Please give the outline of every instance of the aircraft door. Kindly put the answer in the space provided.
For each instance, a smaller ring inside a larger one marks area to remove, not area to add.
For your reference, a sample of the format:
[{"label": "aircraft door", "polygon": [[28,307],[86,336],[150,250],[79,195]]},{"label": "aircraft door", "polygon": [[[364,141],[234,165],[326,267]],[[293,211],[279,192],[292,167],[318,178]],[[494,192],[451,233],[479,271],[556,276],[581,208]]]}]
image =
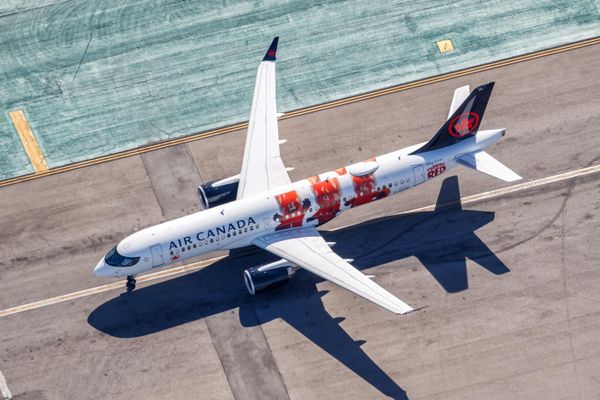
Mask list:
[{"label": "aircraft door", "polygon": [[415,186],[420,184],[424,182],[425,180],[425,176],[424,169],[422,165],[418,165],[418,166],[413,167],[413,171],[415,180]]},{"label": "aircraft door", "polygon": [[270,228],[271,224],[271,219],[269,218],[264,218],[264,225],[266,229]]},{"label": "aircraft door", "polygon": [[150,248],[152,256],[153,263],[153,267],[157,267],[163,265],[164,261],[162,249],[160,245],[155,245]]}]

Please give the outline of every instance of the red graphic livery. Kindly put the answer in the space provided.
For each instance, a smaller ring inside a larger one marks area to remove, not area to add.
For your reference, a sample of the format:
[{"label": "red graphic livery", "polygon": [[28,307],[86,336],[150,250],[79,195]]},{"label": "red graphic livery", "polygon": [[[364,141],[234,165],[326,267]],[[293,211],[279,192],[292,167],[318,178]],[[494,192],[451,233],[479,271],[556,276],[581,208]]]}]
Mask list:
[{"label": "red graphic livery", "polygon": [[281,214],[275,214],[273,218],[275,221],[279,221],[276,230],[280,230],[295,227],[301,227],[303,223],[303,219],[307,209],[310,207],[310,201],[307,199],[302,203],[296,191],[291,191],[275,196],[278,203]]},{"label": "red graphic livery", "polygon": [[428,167],[427,172],[427,178],[432,178],[437,176],[442,173],[446,170],[446,166],[444,162],[438,162]]},{"label": "red graphic livery", "polygon": [[309,178],[318,208],[314,215],[308,218],[307,222],[318,220],[318,225],[321,225],[333,219],[340,211],[340,183],[338,178],[330,178],[321,182],[317,176]]},{"label": "red graphic livery", "polygon": [[344,203],[352,208],[376,200],[386,197],[390,194],[390,189],[384,185],[380,188],[377,188],[373,174],[369,174],[362,176],[353,176],[352,179],[355,196]]}]

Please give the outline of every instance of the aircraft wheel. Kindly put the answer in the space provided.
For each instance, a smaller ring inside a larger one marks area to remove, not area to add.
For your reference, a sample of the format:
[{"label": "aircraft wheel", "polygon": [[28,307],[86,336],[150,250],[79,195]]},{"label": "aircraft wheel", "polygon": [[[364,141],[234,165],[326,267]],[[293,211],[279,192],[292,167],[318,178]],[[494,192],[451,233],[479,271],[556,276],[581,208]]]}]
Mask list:
[{"label": "aircraft wheel", "polygon": [[126,287],[128,291],[131,291],[135,289],[136,284],[136,280],[134,276],[127,276],[127,280]]}]

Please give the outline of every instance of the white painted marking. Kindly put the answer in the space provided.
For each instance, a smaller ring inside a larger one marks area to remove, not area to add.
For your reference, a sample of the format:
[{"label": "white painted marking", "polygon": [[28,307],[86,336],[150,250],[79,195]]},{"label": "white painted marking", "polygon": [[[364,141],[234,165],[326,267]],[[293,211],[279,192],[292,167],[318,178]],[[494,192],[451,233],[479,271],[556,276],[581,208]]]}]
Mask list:
[{"label": "white painted marking", "polygon": [[9,389],[8,388],[6,380],[4,376],[0,370],[0,394],[3,396],[4,400],[10,400],[12,399],[12,395]]},{"label": "white painted marking", "polygon": [[[461,202],[463,205],[537,187],[595,173],[600,172],[600,165],[593,166],[527,182],[461,198]],[[124,287],[125,281],[117,282],[75,292],[68,294],[18,306],[0,311],[0,318],[19,313],[92,295]],[[226,256],[222,256],[154,273],[141,276],[137,278],[137,282],[148,282],[159,279],[173,276],[182,273],[194,271],[202,268],[225,257]],[[435,204],[394,214],[399,215],[425,211],[431,211],[435,209]],[[352,225],[350,225],[330,230],[336,231]]]}]

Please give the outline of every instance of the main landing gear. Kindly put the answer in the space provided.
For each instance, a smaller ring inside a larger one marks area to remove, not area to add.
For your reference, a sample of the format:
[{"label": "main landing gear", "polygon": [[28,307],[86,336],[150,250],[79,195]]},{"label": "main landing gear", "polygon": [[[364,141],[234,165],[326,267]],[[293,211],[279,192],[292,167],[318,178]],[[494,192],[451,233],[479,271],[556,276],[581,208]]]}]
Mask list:
[{"label": "main landing gear", "polygon": [[126,287],[128,292],[134,290],[136,285],[136,280],[134,275],[129,275],[131,276],[127,276],[127,280]]}]

